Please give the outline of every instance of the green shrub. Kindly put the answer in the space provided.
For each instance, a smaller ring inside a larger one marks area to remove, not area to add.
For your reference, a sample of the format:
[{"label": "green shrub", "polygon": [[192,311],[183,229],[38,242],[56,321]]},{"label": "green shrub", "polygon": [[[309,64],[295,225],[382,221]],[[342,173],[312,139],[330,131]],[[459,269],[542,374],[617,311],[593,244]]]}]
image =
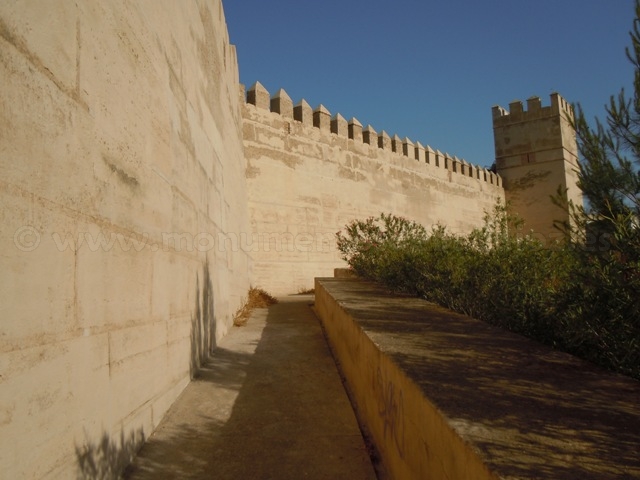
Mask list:
[{"label": "green shrub", "polygon": [[615,264],[604,265],[600,262],[585,262],[583,252],[569,243],[546,248],[534,238],[513,235],[520,221],[499,203],[492,213],[485,216],[484,227],[473,230],[468,236],[456,236],[437,225],[429,232],[418,224],[403,218],[385,214],[351,222],[337,236],[339,250],[352,269],[362,276],[379,282],[396,291],[416,295],[438,304],[575,354],[606,367],[640,378],[640,365],[637,291],[632,284],[637,278],[638,269],[621,271]]},{"label": "green shrub", "polygon": [[416,223],[403,218],[391,215],[382,214],[377,218],[371,217],[363,221],[354,221],[345,227],[345,233],[337,232],[337,245],[343,256],[354,271],[362,276],[376,280],[393,287],[397,291],[416,293],[413,287],[415,280],[415,271],[412,266],[412,259],[421,249],[428,236],[424,227]]}]

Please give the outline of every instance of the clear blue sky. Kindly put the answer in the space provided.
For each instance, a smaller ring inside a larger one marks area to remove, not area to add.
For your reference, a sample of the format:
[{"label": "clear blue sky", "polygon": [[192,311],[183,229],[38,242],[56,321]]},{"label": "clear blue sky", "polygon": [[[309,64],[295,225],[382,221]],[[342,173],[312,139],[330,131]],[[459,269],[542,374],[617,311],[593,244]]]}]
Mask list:
[{"label": "clear blue sky", "polygon": [[475,164],[490,166],[494,158],[491,107],[498,104],[506,108],[511,101],[540,95],[544,106],[550,104],[549,95],[556,90],[570,102],[579,102],[589,117],[604,117],[604,104],[623,87],[631,94],[633,70],[625,55],[634,14],[632,0],[223,0],[231,41],[237,47],[241,82],[248,87],[259,80],[272,94],[283,87],[296,103],[303,98],[314,108],[321,103],[333,114],[339,113],[348,119],[355,117],[364,125],[371,124],[375,130],[410,138]]}]

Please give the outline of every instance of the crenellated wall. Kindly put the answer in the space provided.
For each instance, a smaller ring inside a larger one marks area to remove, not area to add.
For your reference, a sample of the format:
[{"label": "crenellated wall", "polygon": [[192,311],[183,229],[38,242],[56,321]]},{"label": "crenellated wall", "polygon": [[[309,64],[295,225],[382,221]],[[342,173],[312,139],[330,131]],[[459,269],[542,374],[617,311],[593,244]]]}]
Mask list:
[{"label": "crenellated wall", "polygon": [[187,383],[203,356],[228,329],[250,283],[250,258],[246,252],[213,248],[218,236],[249,229],[235,48],[229,44],[221,0],[178,2],[171,0],[33,1],[0,2],[0,305],[0,477],[10,479],[114,478],[144,438],[148,437]]},{"label": "crenellated wall", "polygon": [[[289,294],[313,287],[313,278],[327,276],[343,264],[335,247],[335,233],[352,220],[391,212],[430,226],[439,223],[461,234],[483,224],[483,214],[505,197],[501,176],[418,142],[381,132],[302,100],[295,105],[283,89],[271,95],[258,83],[245,95],[239,84],[236,51],[229,41],[221,0],[178,2],[170,0],[0,1],[0,352],[0,476],[8,478],[114,478],[158,423],[212,348],[226,332],[251,283],[276,294]],[[525,170],[516,170],[524,160],[535,160],[533,168],[547,168],[543,152],[531,157],[521,120],[541,120],[540,146],[551,140],[556,151],[574,151],[553,135],[568,135],[567,124],[545,115],[546,110],[533,101],[528,112],[494,110],[494,126],[509,134],[496,141],[499,169],[533,181]],[[564,157],[555,158],[570,185]]]},{"label": "crenellated wall", "polygon": [[251,231],[248,247],[254,259],[255,283],[277,294],[286,294],[313,287],[313,276],[331,275],[334,268],[343,265],[335,246],[335,233],[352,220],[385,213],[400,215],[429,226],[439,223],[456,232],[465,233],[482,224],[484,212],[492,209],[498,199],[505,200],[500,177],[490,171],[408,139],[377,132],[370,126],[363,127],[355,118],[348,121],[339,114],[332,115],[322,104],[313,110],[304,99],[295,104],[283,89],[272,95],[258,82],[246,93],[247,102],[243,107],[243,129]]},{"label": "crenellated wall", "polygon": [[506,198],[524,220],[523,233],[533,233],[546,244],[562,238],[562,232],[554,227],[554,221],[570,222],[569,214],[552,202],[552,197],[558,194],[558,188],[566,192],[566,196],[577,205],[582,205],[582,194],[577,185],[578,151],[575,132],[572,126],[574,115],[572,106],[556,92],[550,95],[550,105],[543,107],[540,97],[529,97],[526,110],[521,101],[510,102],[508,111],[500,106],[494,106],[492,111],[497,170],[504,180]]}]

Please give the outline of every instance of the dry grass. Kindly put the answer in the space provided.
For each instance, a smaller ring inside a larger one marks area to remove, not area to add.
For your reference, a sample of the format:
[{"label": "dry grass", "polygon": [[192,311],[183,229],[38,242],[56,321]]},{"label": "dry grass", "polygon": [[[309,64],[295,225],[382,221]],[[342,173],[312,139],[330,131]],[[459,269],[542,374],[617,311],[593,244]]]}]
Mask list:
[{"label": "dry grass", "polygon": [[313,294],[315,293],[315,289],[313,288],[306,289],[302,288],[301,287],[298,291],[299,296],[300,295]]},{"label": "dry grass", "polygon": [[243,306],[238,309],[234,316],[234,326],[244,326],[246,323],[252,311],[257,308],[265,308],[278,302],[277,299],[272,296],[265,291],[259,288],[251,287],[248,292],[247,299]]}]

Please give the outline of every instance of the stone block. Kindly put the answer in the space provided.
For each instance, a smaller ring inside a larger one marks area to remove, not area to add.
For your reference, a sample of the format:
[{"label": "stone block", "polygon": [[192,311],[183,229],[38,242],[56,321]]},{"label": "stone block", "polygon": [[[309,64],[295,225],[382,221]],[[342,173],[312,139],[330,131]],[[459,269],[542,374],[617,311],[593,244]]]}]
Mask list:
[{"label": "stone block", "polygon": [[372,146],[377,146],[378,142],[378,135],[371,125],[367,125],[367,126],[363,131],[363,142]]},{"label": "stone block", "polygon": [[266,110],[270,110],[271,105],[271,101],[269,93],[265,87],[259,82],[255,82],[250,88],[247,93],[247,103],[252,104],[259,108]]},{"label": "stone block", "polygon": [[313,126],[317,128],[321,131],[329,133],[331,130],[331,115],[329,111],[321,104],[314,109],[313,114]]},{"label": "stone block", "polygon": [[338,113],[333,116],[331,120],[331,132],[339,136],[346,137],[348,136],[348,124],[345,118]]},{"label": "stone block", "polygon": [[410,158],[415,158],[415,150],[413,142],[407,137],[405,137],[402,141],[402,154]]},{"label": "stone block", "polygon": [[313,126],[313,112],[311,107],[306,100],[302,99],[298,102],[294,108],[294,119],[306,125]]},{"label": "stone block", "polygon": [[402,141],[398,135],[396,134],[395,133],[391,139],[391,148],[392,152],[396,153],[401,154],[403,153],[402,146]]},{"label": "stone block", "polygon": [[389,135],[383,130],[378,136],[378,148],[391,151],[391,139]]},{"label": "stone block", "polygon": [[416,142],[415,146],[414,147],[414,159],[421,163],[425,163],[426,161],[425,148],[420,142]]},{"label": "stone block", "polygon": [[348,124],[348,137],[358,143],[363,143],[363,127],[361,123],[354,117],[352,117]]},{"label": "stone block", "polygon": [[271,99],[270,104],[271,111],[277,113],[281,115],[285,118],[294,118],[293,111],[293,103],[291,99],[287,93],[284,89],[280,89]]}]

